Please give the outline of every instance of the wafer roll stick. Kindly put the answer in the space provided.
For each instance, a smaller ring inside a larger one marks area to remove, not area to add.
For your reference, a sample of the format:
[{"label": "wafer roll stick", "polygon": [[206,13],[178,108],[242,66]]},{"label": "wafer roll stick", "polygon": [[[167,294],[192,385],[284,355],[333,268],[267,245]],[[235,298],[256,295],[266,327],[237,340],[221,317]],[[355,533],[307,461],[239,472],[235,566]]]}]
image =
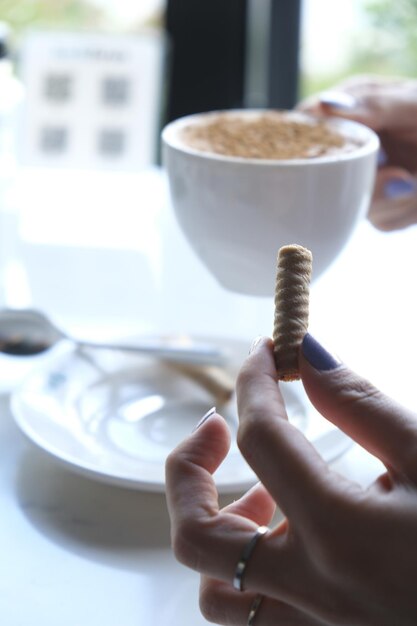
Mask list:
[{"label": "wafer roll stick", "polygon": [[302,340],[308,329],[309,311],[309,296],[312,267],[312,255],[309,250],[299,245],[294,244],[282,247],[278,252],[275,297],[275,309],[273,334],[275,363],[279,380],[290,381],[299,379],[298,353]]}]

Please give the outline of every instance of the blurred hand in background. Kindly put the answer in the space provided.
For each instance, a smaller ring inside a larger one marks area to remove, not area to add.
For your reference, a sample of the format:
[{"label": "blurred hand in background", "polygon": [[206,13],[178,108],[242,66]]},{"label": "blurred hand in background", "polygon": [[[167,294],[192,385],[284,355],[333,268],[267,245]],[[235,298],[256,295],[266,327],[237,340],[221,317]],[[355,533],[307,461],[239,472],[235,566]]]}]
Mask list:
[{"label": "blurred hand in background", "polygon": [[417,80],[368,76],[356,76],[299,104],[298,109],[317,115],[341,117],[362,123],[373,129],[379,136],[381,144],[378,172],[368,218],[376,228],[386,231],[401,229],[417,223]]}]

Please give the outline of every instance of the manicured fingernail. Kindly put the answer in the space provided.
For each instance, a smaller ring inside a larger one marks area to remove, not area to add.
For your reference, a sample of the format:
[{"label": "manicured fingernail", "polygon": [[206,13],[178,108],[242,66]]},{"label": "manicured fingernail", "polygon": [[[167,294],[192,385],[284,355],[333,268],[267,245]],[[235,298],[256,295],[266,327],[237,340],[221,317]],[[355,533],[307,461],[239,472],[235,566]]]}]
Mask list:
[{"label": "manicured fingernail", "polygon": [[339,110],[347,110],[355,108],[357,102],[355,98],[351,95],[343,92],[330,91],[323,93],[320,97],[320,102],[327,107]]},{"label": "manicured fingernail", "polygon": [[257,336],[253,341],[250,347],[249,351],[249,355],[253,353],[256,349],[260,343],[263,337],[262,336]]},{"label": "manicured fingernail", "polygon": [[322,371],[327,371],[335,369],[341,365],[341,361],[324,349],[319,342],[314,339],[308,332],[304,337],[302,344],[302,352],[307,361],[316,369]]},{"label": "manicured fingernail", "polygon": [[194,432],[214,414],[216,413],[216,407],[212,407],[200,420],[195,427],[192,432]]},{"label": "manicured fingernail", "polygon": [[387,199],[394,199],[398,198],[411,196],[417,193],[417,187],[416,183],[412,180],[403,179],[399,178],[394,178],[387,181],[384,186],[384,194]]}]

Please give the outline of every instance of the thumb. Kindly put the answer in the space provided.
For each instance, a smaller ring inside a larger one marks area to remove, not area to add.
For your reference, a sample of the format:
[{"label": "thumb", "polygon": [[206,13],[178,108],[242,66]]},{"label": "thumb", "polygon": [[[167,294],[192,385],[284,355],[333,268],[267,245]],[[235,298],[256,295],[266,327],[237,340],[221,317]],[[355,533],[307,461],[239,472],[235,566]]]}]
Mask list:
[{"label": "thumb", "polygon": [[321,346],[311,335],[307,334],[303,340],[300,357],[300,371],[303,384],[310,401],[321,414],[336,425],[384,463],[413,480],[417,480],[417,460],[415,454],[417,439],[417,420],[415,415],[382,393],[368,381],[351,370]]}]

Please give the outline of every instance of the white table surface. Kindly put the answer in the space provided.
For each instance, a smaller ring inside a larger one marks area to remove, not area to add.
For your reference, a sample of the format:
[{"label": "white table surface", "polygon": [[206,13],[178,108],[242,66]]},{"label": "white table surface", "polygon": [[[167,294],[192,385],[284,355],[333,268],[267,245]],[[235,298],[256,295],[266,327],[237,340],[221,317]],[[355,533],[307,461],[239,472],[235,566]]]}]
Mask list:
[{"label": "white table surface", "polygon": [[[1,395],[0,400],[0,623],[9,626],[82,626],[148,626],[198,626],[206,623],[198,611],[198,576],[176,563],[170,549],[168,518],[164,495],[125,490],[92,481],[69,471],[25,439],[15,424],[9,408],[9,396],[23,375],[37,366],[36,358],[28,364],[4,356],[0,358]],[[252,336],[270,332],[271,302],[225,293],[193,256],[176,225],[169,206],[165,179],[159,170],[152,170],[130,180],[126,203],[121,200],[115,212],[108,187],[102,192],[109,205],[91,201],[86,191],[62,174],[55,175],[56,187],[50,184],[50,198],[43,197],[42,176],[24,173],[26,196],[20,188],[15,200],[22,211],[18,260],[24,261],[8,288],[6,304],[41,306],[72,331],[100,334],[123,331],[182,330],[240,337],[250,342]],[[416,406],[413,350],[417,344],[417,300],[416,295],[417,231],[413,228],[398,233],[382,234],[363,222],[338,260],[312,288],[311,332],[360,372],[408,406]],[[379,463],[355,445],[336,464],[339,471],[366,485],[380,470]],[[65,209],[45,228],[58,192],[66,181],[72,205],[70,216]],[[128,179],[113,181],[115,198],[125,192]],[[132,289],[139,274],[143,290]],[[91,225],[100,223],[100,227],[92,236]],[[141,223],[147,236],[138,236]],[[100,282],[105,267],[107,283]]]}]

